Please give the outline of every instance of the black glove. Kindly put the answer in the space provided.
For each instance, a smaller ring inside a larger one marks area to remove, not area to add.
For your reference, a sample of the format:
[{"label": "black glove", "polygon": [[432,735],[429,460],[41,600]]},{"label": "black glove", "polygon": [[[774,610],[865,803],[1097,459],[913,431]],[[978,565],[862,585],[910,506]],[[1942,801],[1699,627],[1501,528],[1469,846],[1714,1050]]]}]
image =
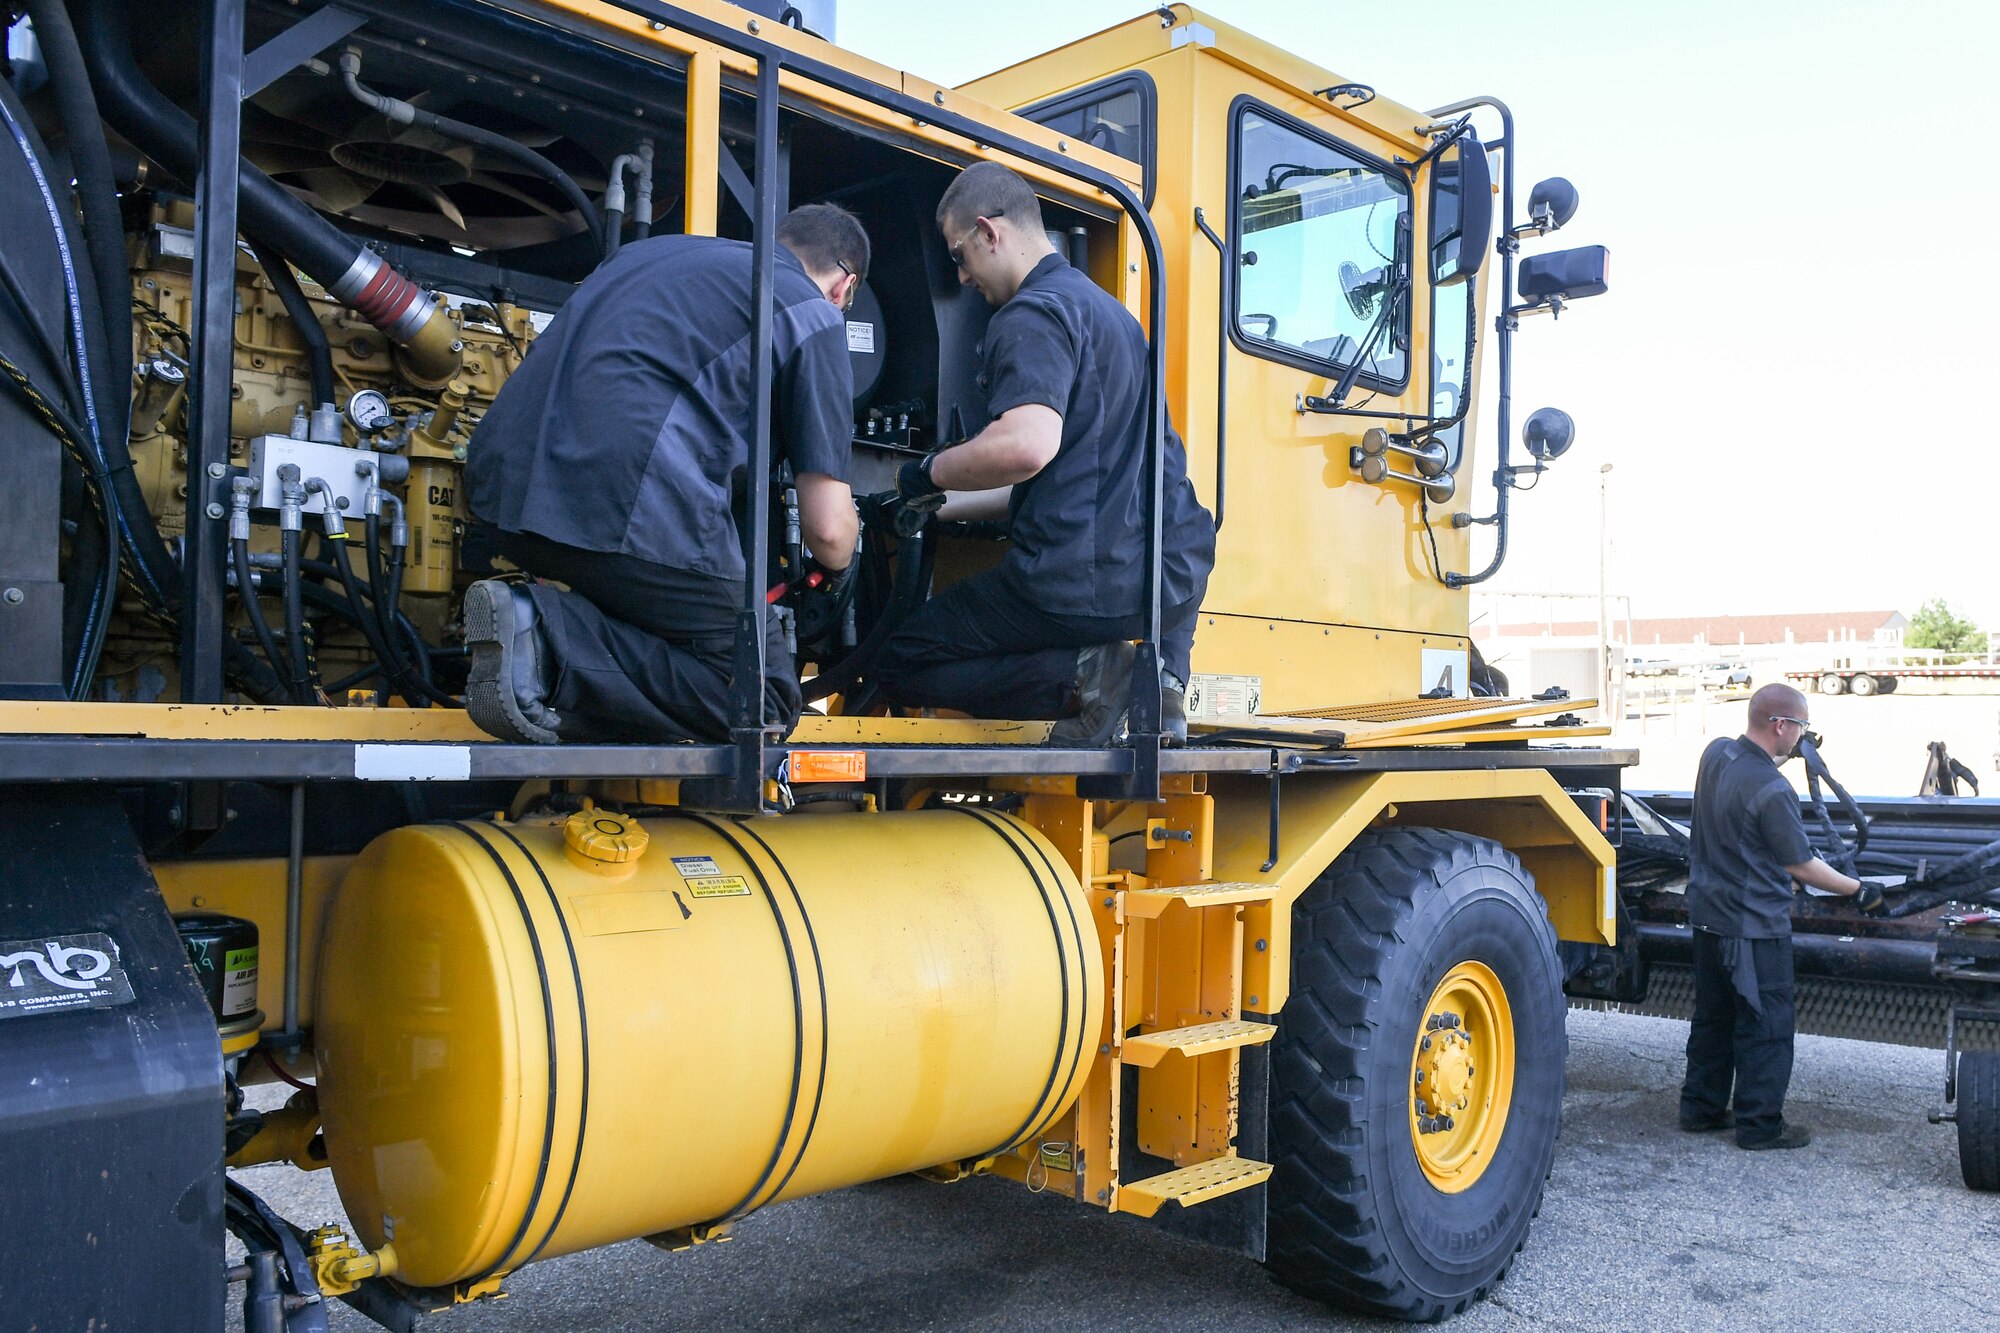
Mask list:
[{"label": "black glove", "polygon": [[808,581],[816,574],[821,581],[815,586],[822,595],[837,599],[844,597],[855,575],[859,561],[851,558],[845,568],[833,570],[820,563],[816,557],[809,557]]},{"label": "black glove", "polygon": [[1854,895],[1856,903],[1865,914],[1872,916],[1882,916],[1887,910],[1883,888],[1879,883],[1866,879],[1861,879],[1859,891]]},{"label": "black glove", "polygon": [[931,470],[936,454],[927,454],[922,457],[905,463],[899,469],[897,475],[897,491],[906,509],[926,514],[935,512],[944,504],[945,492],[932,481]]}]

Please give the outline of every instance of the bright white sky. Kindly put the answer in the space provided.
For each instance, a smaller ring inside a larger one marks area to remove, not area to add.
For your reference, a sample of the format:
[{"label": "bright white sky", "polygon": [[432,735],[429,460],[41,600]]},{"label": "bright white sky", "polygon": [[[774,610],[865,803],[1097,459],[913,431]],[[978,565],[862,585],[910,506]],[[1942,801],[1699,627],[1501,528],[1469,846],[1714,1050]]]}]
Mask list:
[{"label": "bright white sky", "polygon": [[[1495,589],[1596,592],[1599,466],[1609,461],[1610,590],[1632,594],[1636,616],[1900,608],[1940,595],[1985,627],[2000,628],[2000,582],[1989,573],[2000,533],[1993,434],[1995,283],[1985,264],[2000,259],[2000,183],[1987,91],[2000,41],[2000,5],[1926,0],[1874,4],[1757,0],[1643,6],[1555,0],[1524,6],[1469,0],[1359,6],[1325,0],[1212,0],[1212,14],[1418,108],[1489,93],[1512,106],[1520,136],[1520,191],[1544,175],[1567,175],[1583,196],[1576,220],[1541,247],[1605,243],[1612,250],[1611,293],[1577,305],[1557,325],[1535,318],[1516,341],[1515,423],[1543,403],[1565,407],[1578,423],[1577,447],[1533,492],[1515,495],[1510,556]],[[842,46],[948,85],[961,82],[1143,13],[1141,0],[1014,0],[1003,6],[844,0],[838,19]],[[1491,428],[1481,437],[1476,509],[1490,512]]]}]

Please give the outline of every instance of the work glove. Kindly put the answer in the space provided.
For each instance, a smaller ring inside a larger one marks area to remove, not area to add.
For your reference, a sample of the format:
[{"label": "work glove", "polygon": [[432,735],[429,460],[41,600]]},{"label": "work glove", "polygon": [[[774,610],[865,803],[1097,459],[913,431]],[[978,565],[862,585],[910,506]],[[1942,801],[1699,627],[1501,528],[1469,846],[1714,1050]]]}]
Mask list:
[{"label": "work glove", "polygon": [[[845,596],[857,569],[858,561],[852,558],[844,568],[837,570],[829,569],[815,557],[808,557],[808,583],[824,595],[837,601]],[[816,584],[811,582],[814,576],[819,577]]]},{"label": "work glove", "polygon": [[1879,883],[1866,879],[1860,879],[1860,890],[1854,895],[1857,906],[1866,914],[1872,916],[1882,916],[1887,910],[1883,888]]},{"label": "work glove", "polygon": [[905,508],[926,514],[935,512],[944,504],[945,492],[932,481],[931,468],[936,454],[925,454],[923,457],[904,463],[897,472],[897,490]]}]

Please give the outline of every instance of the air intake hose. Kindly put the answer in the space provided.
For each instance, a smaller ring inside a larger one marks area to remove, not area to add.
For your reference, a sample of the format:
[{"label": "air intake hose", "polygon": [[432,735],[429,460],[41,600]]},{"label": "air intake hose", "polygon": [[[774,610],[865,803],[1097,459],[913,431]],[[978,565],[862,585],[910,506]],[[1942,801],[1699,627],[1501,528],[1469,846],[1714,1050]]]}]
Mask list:
[{"label": "air intake hose", "polygon": [[[441,303],[292,197],[267,175],[246,161],[240,163],[239,204],[242,229],[257,242],[282,254],[401,346],[401,365],[412,379],[428,387],[441,387],[456,374],[461,360],[455,332]],[[84,16],[82,38],[91,80],[104,115],[119,132],[190,188],[198,178],[198,129],[195,121],[159,93],[139,70],[115,0],[81,0]]]}]

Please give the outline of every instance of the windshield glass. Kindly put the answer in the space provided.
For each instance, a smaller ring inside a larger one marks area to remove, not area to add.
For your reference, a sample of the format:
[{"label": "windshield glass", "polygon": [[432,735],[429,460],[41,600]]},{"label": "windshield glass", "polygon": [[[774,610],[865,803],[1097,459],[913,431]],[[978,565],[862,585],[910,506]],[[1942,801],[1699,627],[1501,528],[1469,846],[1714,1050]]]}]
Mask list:
[{"label": "windshield glass", "polygon": [[[1351,153],[1270,116],[1246,108],[1239,118],[1236,217],[1239,257],[1235,319],[1238,335],[1253,344],[1269,344],[1342,369],[1355,360],[1396,287],[1410,211],[1408,183]],[[1361,364],[1361,380],[1396,385],[1407,380],[1408,304],[1403,301]]]}]

